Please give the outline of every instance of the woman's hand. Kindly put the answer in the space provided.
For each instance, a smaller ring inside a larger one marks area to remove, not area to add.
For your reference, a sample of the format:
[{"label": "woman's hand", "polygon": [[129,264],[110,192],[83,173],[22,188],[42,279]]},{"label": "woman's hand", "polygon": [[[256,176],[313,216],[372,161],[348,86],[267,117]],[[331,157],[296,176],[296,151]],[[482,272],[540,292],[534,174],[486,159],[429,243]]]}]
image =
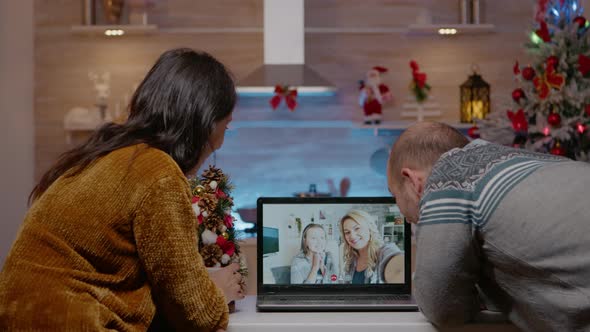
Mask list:
[{"label": "woman's hand", "polygon": [[318,252],[314,252],[313,254],[312,265],[312,271],[316,273],[320,269],[323,264],[323,253]]},{"label": "woman's hand", "polygon": [[311,252],[312,256],[311,258],[312,260],[312,265],[309,273],[306,279],[307,284],[308,283],[316,283],[316,279],[318,270],[320,270],[322,263],[321,254],[316,252]]},{"label": "woman's hand", "polygon": [[324,276],[325,276],[326,271],[325,260],[326,254],[325,252],[321,252],[320,257],[320,269],[319,269],[323,277]]},{"label": "woman's hand", "polygon": [[228,266],[212,272],[211,271],[210,276],[212,280],[223,292],[228,302],[228,303],[235,300],[243,299],[246,296],[242,288],[242,275],[238,271],[240,267],[238,263],[234,263]]}]

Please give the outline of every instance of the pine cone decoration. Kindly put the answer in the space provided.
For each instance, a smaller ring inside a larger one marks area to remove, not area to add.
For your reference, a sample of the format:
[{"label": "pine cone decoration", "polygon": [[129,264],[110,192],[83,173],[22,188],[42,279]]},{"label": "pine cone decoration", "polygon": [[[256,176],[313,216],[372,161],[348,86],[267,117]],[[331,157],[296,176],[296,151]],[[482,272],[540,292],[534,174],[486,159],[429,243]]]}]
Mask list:
[{"label": "pine cone decoration", "polygon": [[218,214],[213,214],[208,216],[208,217],[203,219],[203,224],[206,228],[214,231],[214,230],[218,229],[219,225],[223,225],[224,221],[220,218]]},{"label": "pine cone decoration", "polygon": [[210,245],[205,245],[201,250],[200,252],[203,259],[206,267],[213,267],[220,262],[223,252],[222,250],[218,245],[214,244],[208,244]]},{"label": "pine cone decoration", "polygon": [[208,185],[211,181],[215,181],[219,184],[220,183],[224,180],[225,176],[221,170],[211,165],[210,164],[209,169],[208,169],[204,171],[202,175],[203,181],[205,183]]},{"label": "pine cone decoration", "polygon": [[200,207],[201,211],[205,211],[208,213],[208,217],[212,216],[217,207],[217,200],[214,194],[203,194],[200,199],[198,203],[199,207]]}]

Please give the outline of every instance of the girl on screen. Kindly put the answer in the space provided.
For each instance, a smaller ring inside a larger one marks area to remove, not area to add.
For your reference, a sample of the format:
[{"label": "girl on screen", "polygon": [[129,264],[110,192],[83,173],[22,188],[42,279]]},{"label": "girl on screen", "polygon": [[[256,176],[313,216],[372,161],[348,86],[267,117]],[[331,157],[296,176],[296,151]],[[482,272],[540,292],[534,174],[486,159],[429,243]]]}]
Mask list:
[{"label": "girl on screen", "polygon": [[331,283],[332,276],[336,276],[334,269],[334,263],[332,254],[326,251],[326,233],[324,229],[321,225],[311,223],[304,228],[301,240],[301,247],[300,251],[293,259],[291,266],[291,284],[312,284]]},{"label": "girl on screen", "polygon": [[340,221],[340,228],[341,236],[344,241],[343,259],[344,261],[344,280],[350,280],[352,284],[383,283],[403,283],[403,254],[399,248],[393,243],[384,243],[378,230],[375,221],[375,217],[364,211],[360,210],[350,210]]}]

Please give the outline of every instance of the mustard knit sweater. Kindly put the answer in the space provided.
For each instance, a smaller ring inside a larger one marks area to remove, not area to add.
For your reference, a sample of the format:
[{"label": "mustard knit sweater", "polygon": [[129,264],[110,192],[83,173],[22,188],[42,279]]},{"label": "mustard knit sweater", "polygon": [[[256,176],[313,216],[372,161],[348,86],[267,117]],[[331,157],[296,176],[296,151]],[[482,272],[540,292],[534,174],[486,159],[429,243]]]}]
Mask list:
[{"label": "mustard knit sweater", "polygon": [[141,144],[117,150],[99,159],[78,175],[59,178],[31,207],[8,256],[0,276],[0,331],[85,331],[113,329],[119,331],[144,331],[149,327],[156,312],[165,318],[168,324],[181,331],[207,331],[226,327],[228,322],[228,308],[223,293],[210,279],[198,252],[196,231],[197,221],[191,206],[188,182],[174,160],[164,152]]}]

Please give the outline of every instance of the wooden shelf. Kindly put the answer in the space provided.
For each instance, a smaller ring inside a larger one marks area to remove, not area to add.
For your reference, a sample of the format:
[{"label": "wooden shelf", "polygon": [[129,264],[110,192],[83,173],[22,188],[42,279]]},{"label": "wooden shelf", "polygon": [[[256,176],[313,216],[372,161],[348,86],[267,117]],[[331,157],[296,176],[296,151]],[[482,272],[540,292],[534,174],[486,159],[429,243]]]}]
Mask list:
[{"label": "wooden shelf", "polygon": [[[412,34],[431,35],[449,36],[449,37],[462,35],[473,34],[477,34],[490,33],[494,32],[495,28],[494,24],[413,24],[408,27],[408,33]],[[439,32],[442,29],[453,29],[455,32],[455,34],[446,34]]]},{"label": "wooden shelf", "polygon": [[[155,33],[158,31],[158,27],[155,25],[76,25],[71,27],[71,33],[78,35],[84,35],[95,36],[99,35],[107,37],[120,37],[130,35],[147,35]],[[107,35],[107,31],[121,31],[124,33],[121,35]]]}]

